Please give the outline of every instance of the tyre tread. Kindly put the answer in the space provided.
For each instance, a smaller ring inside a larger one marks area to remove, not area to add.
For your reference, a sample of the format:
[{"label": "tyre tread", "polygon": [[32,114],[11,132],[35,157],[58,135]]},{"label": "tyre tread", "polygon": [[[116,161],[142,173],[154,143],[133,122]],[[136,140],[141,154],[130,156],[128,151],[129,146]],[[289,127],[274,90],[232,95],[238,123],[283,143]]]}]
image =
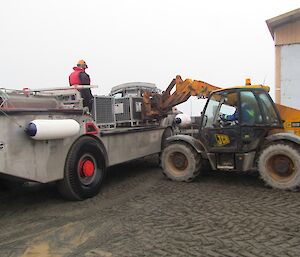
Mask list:
[{"label": "tyre tread", "polygon": [[[300,174],[296,174],[297,178],[296,182],[292,181],[289,185],[287,182],[287,185],[282,185],[273,180],[268,174],[266,169],[262,166],[264,161],[264,160],[261,159],[263,158],[266,151],[274,151],[281,147],[283,147],[288,151],[296,151],[298,154],[300,159],[300,149],[294,143],[290,142],[282,141],[278,141],[280,142],[274,142],[267,145],[261,150],[258,160],[258,165],[259,173],[261,178],[265,183],[266,185],[276,189],[283,189],[292,191],[296,191],[299,189],[300,183]],[[298,167],[298,171],[296,172],[300,173],[300,167]]]},{"label": "tyre tread", "polygon": [[[192,182],[201,172],[201,163],[202,165],[201,159],[197,153],[194,148],[187,143],[183,142],[172,143],[166,146],[167,147],[173,144],[178,144],[183,145],[189,149],[189,150],[193,155],[194,160],[196,161],[195,168],[194,172],[187,178],[185,179],[180,179],[180,181],[185,182]],[[168,175],[163,168],[162,171],[163,175],[167,177],[168,179],[172,180],[172,178],[168,176]]]}]

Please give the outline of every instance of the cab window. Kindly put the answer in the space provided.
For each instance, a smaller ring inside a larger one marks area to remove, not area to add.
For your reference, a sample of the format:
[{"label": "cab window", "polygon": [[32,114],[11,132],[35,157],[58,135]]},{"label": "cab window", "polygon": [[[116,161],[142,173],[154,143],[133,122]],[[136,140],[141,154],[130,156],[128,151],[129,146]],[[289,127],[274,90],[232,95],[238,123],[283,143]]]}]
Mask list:
[{"label": "cab window", "polygon": [[234,92],[235,93],[227,93],[223,95],[223,99],[221,101],[220,109],[218,114],[218,118],[217,120],[221,121],[222,118],[225,119],[226,123],[222,122],[220,124],[220,125],[225,126],[230,126],[237,125],[238,123],[238,94]]},{"label": "cab window", "polygon": [[220,102],[221,96],[221,95],[216,93],[211,96],[207,105],[206,108],[204,116],[204,121],[203,126],[206,127],[213,127],[214,119],[216,113]]},{"label": "cab window", "polygon": [[241,105],[241,121],[242,125],[256,125],[263,124],[263,120],[256,97],[255,96],[252,91],[243,91],[240,93]]},{"label": "cab window", "polygon": [[220,118],[222,116],[226,117],[230,117],[230,121],[226,122],[226,126],[236,125],[238,121],[237,110],[237,93],[216,93],[211,96],[211,97],[206,108],[204,118],[204,127],[222,127],[222,124]]},{"label": "cab window", "polygon": [[261,102],[262,108],[262,110],[265,116],[266,124],[268,124],[273,126],[277,126],[279,125],[279,121],[276,112],[275,112],[273,104],[268,96],[264,93],[259,93],[258,96]]}]

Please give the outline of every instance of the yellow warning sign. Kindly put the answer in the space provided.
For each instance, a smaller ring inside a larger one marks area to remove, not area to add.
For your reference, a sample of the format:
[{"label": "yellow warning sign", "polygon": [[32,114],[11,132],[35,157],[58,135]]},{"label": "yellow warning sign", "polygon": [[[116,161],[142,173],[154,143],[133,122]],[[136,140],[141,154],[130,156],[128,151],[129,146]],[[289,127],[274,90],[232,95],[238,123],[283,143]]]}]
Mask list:
[{"label": "yellow warning sign", "polygon": [[216,141],[218,145],[222,145],[220,146],[226,145],[230,143],[230,139],[228,135],[222,134],[215,134]]}]

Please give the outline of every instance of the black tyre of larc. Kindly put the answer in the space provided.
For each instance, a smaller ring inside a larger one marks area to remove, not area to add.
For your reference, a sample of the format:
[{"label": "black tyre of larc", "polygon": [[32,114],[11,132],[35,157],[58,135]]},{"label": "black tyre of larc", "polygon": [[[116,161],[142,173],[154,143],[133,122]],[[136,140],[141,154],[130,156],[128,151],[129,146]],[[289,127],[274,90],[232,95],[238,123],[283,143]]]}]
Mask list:
[{"label": "black tyre of larc", "polygon": [[97,195],[100,189],[105,176],[105,164],[102,152],[98,142],[94,138],[88,137],[82,137],[73,145],[69,153],[65,164],[64,175],[64,179],[58,182],[58,189],[63,197],[69,200],[83,200]]}]

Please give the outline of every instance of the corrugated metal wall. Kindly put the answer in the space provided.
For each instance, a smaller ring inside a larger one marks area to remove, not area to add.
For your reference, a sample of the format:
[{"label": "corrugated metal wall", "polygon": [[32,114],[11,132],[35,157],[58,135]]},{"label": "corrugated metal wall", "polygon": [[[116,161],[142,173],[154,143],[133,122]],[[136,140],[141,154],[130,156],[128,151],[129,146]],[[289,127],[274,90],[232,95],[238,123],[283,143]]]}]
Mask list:
[{"label": "corrugated metal wall", "polygon": [[276,28],[275,33],[274,42],[275,40],[275,45],[284,45],[289,44],[300,43],[300,20],[295,22],[289,23],[280,27]]}]

